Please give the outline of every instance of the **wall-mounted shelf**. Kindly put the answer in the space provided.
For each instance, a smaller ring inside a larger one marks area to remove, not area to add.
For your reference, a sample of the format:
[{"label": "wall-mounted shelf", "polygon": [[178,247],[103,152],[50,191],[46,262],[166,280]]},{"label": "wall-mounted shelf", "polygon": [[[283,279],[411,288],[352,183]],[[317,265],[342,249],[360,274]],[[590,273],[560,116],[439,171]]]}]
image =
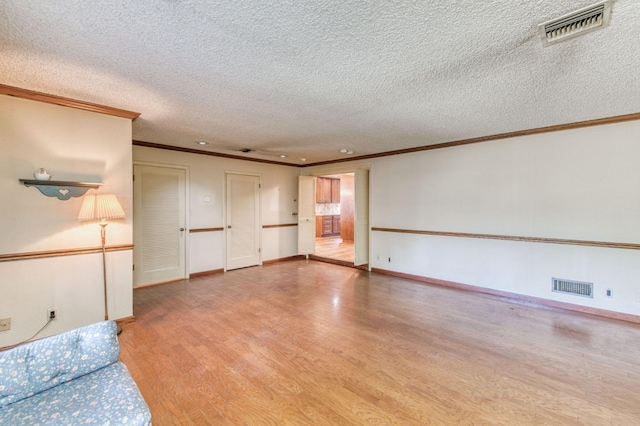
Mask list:
[{"label": "wall-mounted shelf", "polygon": [[56,197],[61,200],[67,200],[72,197],[79,197],[85,194],[90,189],[97,189],[103,184],[101,183],[72,182],[68,181],[49,181],[26,179],[19,179],[24,185],[26,187],[34,186],[44,195],[51,197]]}]

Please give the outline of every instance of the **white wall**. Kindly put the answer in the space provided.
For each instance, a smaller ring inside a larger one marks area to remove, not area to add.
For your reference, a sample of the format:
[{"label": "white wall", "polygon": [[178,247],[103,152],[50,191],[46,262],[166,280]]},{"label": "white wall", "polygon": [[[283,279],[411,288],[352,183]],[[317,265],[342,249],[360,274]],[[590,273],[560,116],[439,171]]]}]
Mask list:
[{"label": "white wall", "polygon": [[[636,121],[514,138],[368,160],[360,163],[347,163],[304,169],[305,174],[327,173],[365,163],[371,167],[371,226],[375,227],[616,242],[640,243],[640,170],[638,166],[640,122]],[[640,251],[550,244],[375,232],[371,234],[371,267],[451,281],[614,311],[640,315]],[[593,282],[595,286],[595,298],[590,299],[551,292],[551,277]],[[613,298],[605,298],[605,288],[613,288]]]},{"label": "white wall", "polygon": [[[189,153],[178,152],[146,147],[133,146],[133,158],[135,162],[171,165],[187,166],[189,170],[189,229],[216,228],[224,226],[225,172],[232,172],[257,174],[261,176],[261,225],[272,225],[297,223],[297,216],[292,216],[292,212],[297,212],[297,204],[293,200],[297,198],[297,178],[300,169],[294,167],[282,166]],[[225,236],[223,231],[190,233],[188,252],[189,257],[188,274],[225,268],[224,256]],[[297,227],[263,228],[261,237],[262,245],[262,261],[277,259],[297,255]]]},{"label": "white wall", "polygon": [[[103,182],[104,186],[92,193],[116,193],[128,217],[108,224],[107,245],[132,244],[131,120],[7,96],[0,95],[0,224],[0,255],[100,246],[100,232],[97,223],[81,223],[76,220],[83,199],[75,198],[65,201],[42,195],[35,187],[25,188],[17,179],[33,179],[33,173],[40,167],[45,167],[56,180]],[[16,343],[31,336],[46,323],[46,309],[57,308],[58,316],[40,336],[49,335],[101,320],[104,316],[101,253],[40,259],[0,262],[0,318],[12,317],[12,330],[0,332],[0,347]],[[109,287],[110,318],[117,319],[132,316],[132,254],[131,250],[107,253],[107,263]]]}]

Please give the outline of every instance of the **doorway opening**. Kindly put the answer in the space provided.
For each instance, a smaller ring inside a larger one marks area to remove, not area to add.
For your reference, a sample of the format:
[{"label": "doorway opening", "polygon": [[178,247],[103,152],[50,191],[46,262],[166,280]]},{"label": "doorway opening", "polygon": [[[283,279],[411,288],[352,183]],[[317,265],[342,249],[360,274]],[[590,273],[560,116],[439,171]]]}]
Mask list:
[{"label": "doorway opening", "polygon": [[316,215],[315,254],[309,257],[319,260],[327,261],[353,267],[355,255],[354,235],[355,211],[354,172],[326,175],[316,177],[316,190],[315,211]]}]

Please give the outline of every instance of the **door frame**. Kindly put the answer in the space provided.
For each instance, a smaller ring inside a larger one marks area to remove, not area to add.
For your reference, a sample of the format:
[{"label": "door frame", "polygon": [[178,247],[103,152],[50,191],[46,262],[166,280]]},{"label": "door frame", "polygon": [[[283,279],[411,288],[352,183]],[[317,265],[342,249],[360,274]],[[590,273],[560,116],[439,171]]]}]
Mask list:
[{"label": "door frame", "polygon": [[[311,170],[304,170],[306,176],[320,177],[328,175],[351,173],[355,173],[356,169],[368,170],[368,184],[369,188],[368,207],[369,216],[368,239],[369,250],[368,251],[369,256],[368,263],[368,270],[371,271],[371,260],[372,256],[371,245],[371,234],[372,236],[371,227],[372,227],[371,214],[372,197],[371,192],[371,178],[373,170],[373,166],[370,164],[359,164],[347,166],[338,164],[336,165],[331,165],[326,168],[322,168]],[[354,239],[354,245],[355,243],[355,237]]]},{"label": "door frame", "polygon": [[[134,160],[132,163],[132,187],[133,183],[134,168],[136,165],[175,169],[180,169],[185,171],[185,230],[184,234],[185,242],[184,240],[185,250],[184,248],[185,275],[182,279],[188,279],[190,275],[189,256],[190,246],[189,241],[190,227],[189,218],[190,214],[189,187],[190,181],[189,166],[183,165],[170,164],[144,161],[140,161]],[[132,198],[132,207],[135,203]],[[134,209],[133,214],[134,216],[136,214]],[[133,228],[132,233],[136,231]],[[132,193],[132,197],[136,195]],[[133,270],[132,272],[132,278],[133,276]]]},{"label": "door frame", "polygon": [[229,174],[231,174],[257,177],[259,185],[258,192],[258,216],[259,220],[258,227],[258,244],[259,248],[258,259],[258,266],[262,266],[263,262],[262,241],[262,182],[263,178],[261,173],[256,173],[232,170],[224,170],[223,191],[223,225],[224,231],[223,253],[224,259],[223,268],[225,272],[228,270],[228,255],[227,250],[229,234],[228,233],[228,219],[227,215],[228,207],[227,178]]}]

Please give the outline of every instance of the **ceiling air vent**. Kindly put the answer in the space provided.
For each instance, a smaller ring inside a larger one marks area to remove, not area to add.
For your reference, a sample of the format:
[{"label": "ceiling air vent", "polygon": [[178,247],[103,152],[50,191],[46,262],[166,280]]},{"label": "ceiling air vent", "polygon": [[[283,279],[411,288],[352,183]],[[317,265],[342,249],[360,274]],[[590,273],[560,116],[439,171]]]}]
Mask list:
[{"label": "ceiling air vent", "polygon": [[560,279],[556,278],[552,278],[552,291],[561,293],[577,295],[585,297],[593,298],[593,283],[570,280]]},{"label": "ceiling air vent", "polygon": [[611,9],[611,0],[606,0],[584,8],[563,16],[538,25],[539,30],[544,46],[548,46],[607,26],[609,22]]}]

